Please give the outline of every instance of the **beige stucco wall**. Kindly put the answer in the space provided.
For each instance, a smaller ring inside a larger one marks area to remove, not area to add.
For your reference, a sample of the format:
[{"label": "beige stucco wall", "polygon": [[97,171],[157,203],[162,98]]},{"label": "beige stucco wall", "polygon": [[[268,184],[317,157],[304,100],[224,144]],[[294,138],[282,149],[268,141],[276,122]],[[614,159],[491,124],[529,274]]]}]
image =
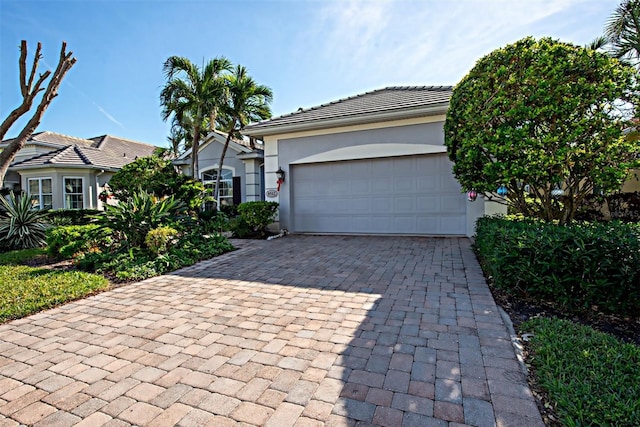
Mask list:
[{"label": "beige stucco wall", "polygon": [[83,178],[83,209],[100,209],[102,205],[97,196],[102,191],[104,184],[114,174],[110,172],[104,172],[85,169],[71,168],[66,169],[60,168],[40,168],[42,169],[20,170],[22,190],[28,192],[29,188],[28,183],[29,178],[52,178],[53,209],[65,209],[63,187],[65,178]]}]

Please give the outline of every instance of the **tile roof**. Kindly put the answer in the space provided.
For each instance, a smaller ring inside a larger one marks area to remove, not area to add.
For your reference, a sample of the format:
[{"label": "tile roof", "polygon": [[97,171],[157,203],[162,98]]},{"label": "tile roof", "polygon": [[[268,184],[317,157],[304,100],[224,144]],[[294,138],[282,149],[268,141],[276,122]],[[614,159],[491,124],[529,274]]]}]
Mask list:
[{"label": "tile roof", "polygon": [[[67,146],[74,145],[93,146],[94,141],[48,131],[41,132],[35,133],[27,140],[27,144],[36,144],[41,143],[47,145]],[[0,141],[0,146],[6,145],[12,142],[15,138]]]},{"label": "tile roof", "polygon": [[356,121],[360,118],[364,119],[373,116],[388,113],[401,113],[428,107],[447,106],[452,92],[452,86],[406,86],[404,87],[388,87],[368,92],[306,109],[301,108],[294,112],[250,125],[244,129],[249,135],[259,135],[261,130],[284,126],[306,125],[310,126],[337,119],[347,119],[351,118]]},{"label": "tile roof", "polygon": [[118,169],[140,157],[151,156],[157,147],[152,145],[111,136],[105,135],[89,139],[82,139],[49,132],[42,132],[33,135],[27,143],[43,142],[49,144],[61,145],[58,149],[20,161],[12,163],[10,167],[17,169],[50,166],[90,167],[110,169]]}]

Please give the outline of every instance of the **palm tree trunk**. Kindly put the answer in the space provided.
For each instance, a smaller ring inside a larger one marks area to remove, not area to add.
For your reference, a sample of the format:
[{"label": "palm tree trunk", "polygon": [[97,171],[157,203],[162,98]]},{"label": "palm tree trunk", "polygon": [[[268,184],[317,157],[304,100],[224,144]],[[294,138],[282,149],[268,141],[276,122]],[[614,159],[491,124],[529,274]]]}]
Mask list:
[{"label": "palm tree trunk", "polygon": [[191,157],[191,167],[192,177],[194,180],[198,180],[199,176],[198,163],[200,131],[200,127],[197,123],[194,127],[194,132],[192,145],[191,150],[192,148]]}]

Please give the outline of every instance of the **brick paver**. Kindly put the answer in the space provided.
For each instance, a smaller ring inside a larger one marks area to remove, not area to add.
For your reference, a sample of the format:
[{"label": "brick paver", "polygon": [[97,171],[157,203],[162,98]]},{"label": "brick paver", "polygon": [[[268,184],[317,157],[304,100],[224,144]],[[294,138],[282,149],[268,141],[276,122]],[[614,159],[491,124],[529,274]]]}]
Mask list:
[{"label": "brick paver", "polygon": [[511,339],[469,246],[468,238],[317,236],[290,236],[272,241],[241,241],[239,250],[170,274],[125,286],[0,326],[0,425],[189,425],[345,426],[366,425],[397,426],[429,425],[506,426],[544,426],[511,344]]}]

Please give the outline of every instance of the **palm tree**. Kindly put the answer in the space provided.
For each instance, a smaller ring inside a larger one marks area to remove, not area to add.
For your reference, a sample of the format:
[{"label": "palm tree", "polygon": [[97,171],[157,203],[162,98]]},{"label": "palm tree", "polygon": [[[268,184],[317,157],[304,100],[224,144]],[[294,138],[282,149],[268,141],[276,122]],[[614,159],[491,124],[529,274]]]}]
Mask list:
[{"label": "palm tree", "polygon": [[173,115],[181,123],[186,116],[190,115],[193,120],[193,131],[191,135],[191,171],[193,179],[198,179],[198,154],[202,128],[202,124],[205,118],[215,118],[217,112],[225,98],[225,82],[222,77],[222,73],[231,69],[231,62],[222,56],[209,61],[202,69],[184,57],[173,56],[168,58],[163,67],[167,80],[159,98],[163,107],[162,117],[165,121]]},{"label": "palm tree", "polygon": [[636,0],[623,0],[610,17],[605,27],[604,35],[610,47],[612,56],[622,59],[626,59],[630,60],[632,64],[637,66],[640,60],[640,1]]},{"label": "palm tree", "polygon": [[257,84],[248,74],[247,70],[244,66],[238,65],[231,74],[225,78],[228,97],[227,102],[221,107],[219,120],[227,136],[220,160],[214,190],[214,199],[218,200],[220,182],[224,160],[230,141],[232,137],[242,138],[241,132],[244,127],[252,122],[266,119],[271,117],[271,110],[269,105],[272,101],[273,95],[269,87]]}]

